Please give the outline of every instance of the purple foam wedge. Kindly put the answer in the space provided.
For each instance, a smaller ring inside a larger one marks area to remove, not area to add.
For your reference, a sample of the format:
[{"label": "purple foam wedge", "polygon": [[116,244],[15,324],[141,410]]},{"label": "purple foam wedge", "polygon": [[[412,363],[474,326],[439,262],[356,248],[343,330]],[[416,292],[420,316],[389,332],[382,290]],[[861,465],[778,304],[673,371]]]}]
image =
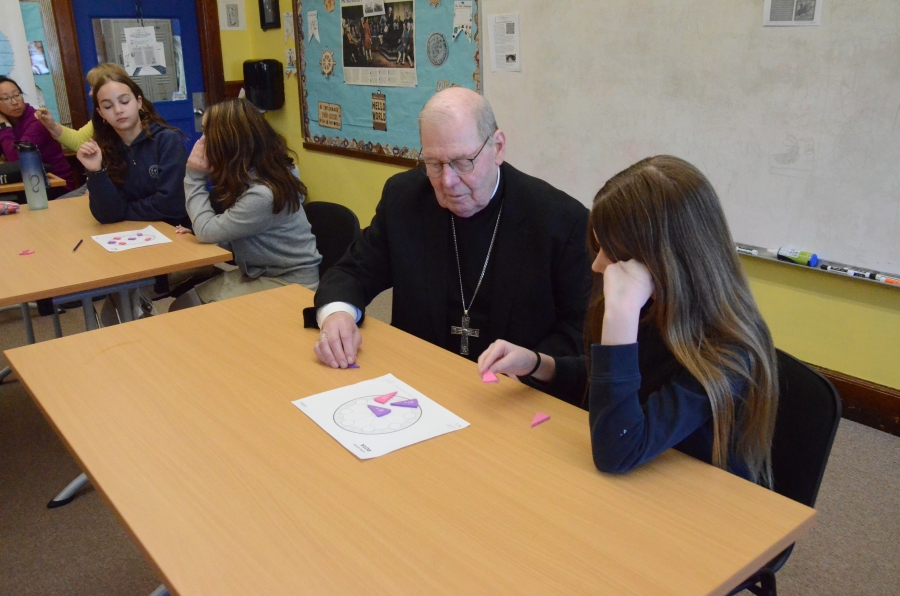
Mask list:
[{"label": "purple foam wedge", "polygon": [[368,405],[368,407],[377,417],[381,417],[390,414],[391,410],[388,408],[384,408],[377,406],[372,405]]},{"label": "purple foam wedge", "polygon": [[409,408],[418,408],[418,403],[417,399],[409,399],[407,400],[397,401],[390,404],[392,406],[404,407]]}]

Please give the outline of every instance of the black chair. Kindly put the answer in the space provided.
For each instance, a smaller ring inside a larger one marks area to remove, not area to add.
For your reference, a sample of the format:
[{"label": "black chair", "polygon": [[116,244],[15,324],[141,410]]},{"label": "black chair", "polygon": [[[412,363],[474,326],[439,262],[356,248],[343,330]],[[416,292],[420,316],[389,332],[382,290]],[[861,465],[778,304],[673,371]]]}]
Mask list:
[{"label": "black chair", "polygon": [[[772,457],[775,492],[811,507],[814,506],[841,416],[841,401],[838,392],[830,382],[808,366],[781,350],[777,350],[779,373],[780,397],[773,440]],[[791,545],[731,593],[747,590],[758,596],[777,596],[775,573],[781,568],[789,557],[794,545]]]},{"label": "black chair", "polygon": [[352,242],[362,236],[358,217],[348,208],[338,204],[326,202],[310,202],[303,205],[317,243],[317,248],[322,257],[319,269],[320,279],[328,269],[342,257]]}]

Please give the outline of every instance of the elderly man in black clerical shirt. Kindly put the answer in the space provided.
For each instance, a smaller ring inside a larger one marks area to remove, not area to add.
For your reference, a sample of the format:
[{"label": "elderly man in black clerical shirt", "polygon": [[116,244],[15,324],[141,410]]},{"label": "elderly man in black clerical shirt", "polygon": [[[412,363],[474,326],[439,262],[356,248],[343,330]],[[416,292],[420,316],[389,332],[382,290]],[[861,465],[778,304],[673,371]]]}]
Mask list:
[{"label": "elderly man in black clerical shirt", "polygon": [[504,163],[506,136],[497,126],[492,109],[483,96],[464,88],[449,88],[432,96],[419,115],[423,167],[393,176],[386,183],[372,223],[338,263],[324,274],[315,297],[316,317],[321,332],[314,348],[322,363],[343,368],[355,362],[362,340],[358,327],[365,307],[381,291],[393,287],[392,326],[473,360],[496,339],[502,339],[552,355],[582,354],[582,329],[591,286],[590,261],[586,241],[588,210],[569,195]]}]

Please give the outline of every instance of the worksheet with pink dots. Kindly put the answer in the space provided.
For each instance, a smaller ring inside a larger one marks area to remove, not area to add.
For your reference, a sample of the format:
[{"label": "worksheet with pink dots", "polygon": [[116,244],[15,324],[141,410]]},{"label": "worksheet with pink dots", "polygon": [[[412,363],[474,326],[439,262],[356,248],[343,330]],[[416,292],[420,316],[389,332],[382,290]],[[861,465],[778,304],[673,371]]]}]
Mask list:
[{"label": "worksheet with pink dots", "polygon": [[119,252],[136,248],[172,242],[173,241],[161,233],[151,225],[145,228],[140,230],[118,232],[94,236],[91,237],[109,252]]}]

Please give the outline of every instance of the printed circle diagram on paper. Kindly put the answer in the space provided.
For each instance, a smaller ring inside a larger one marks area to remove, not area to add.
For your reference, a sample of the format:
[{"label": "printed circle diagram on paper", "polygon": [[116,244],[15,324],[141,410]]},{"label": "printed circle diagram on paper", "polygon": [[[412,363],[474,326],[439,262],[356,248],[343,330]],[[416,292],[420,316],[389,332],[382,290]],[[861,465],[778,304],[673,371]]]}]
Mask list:
[{"label": "printed circle diagram on paper", "polygon": [[396,432],[408,428],[421,419],[422,411],[417,400],[407,398],[397,394],[389,402],[382,405],[374,400],[379,395],[373,395],[354,399],[343,404],[336,409],[334,415],[334,421],[340,428],[357,434],[376,435]]}]

